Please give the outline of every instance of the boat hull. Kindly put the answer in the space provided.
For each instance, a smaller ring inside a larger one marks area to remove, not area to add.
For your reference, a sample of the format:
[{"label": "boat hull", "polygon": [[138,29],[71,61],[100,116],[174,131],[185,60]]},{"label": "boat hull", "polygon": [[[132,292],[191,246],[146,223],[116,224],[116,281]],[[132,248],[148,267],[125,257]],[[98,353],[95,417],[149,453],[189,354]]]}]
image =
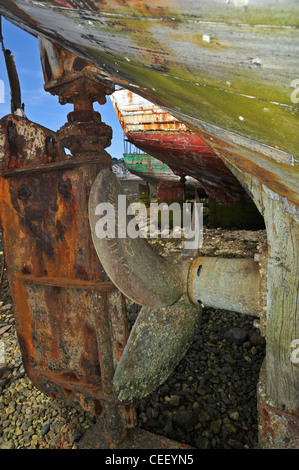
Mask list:
[{"label": "boat hull", "polygon": [[299,158],[297,140],[298,118],[298,84],[295,80],[298,74],[299,58],[299,37],[298,32],[299,4],[294,0],[233,0],[227,3],[220,0],[202,0],[196,3],[190,0],[158,1],[101,2],[90,0],[81,3],[74,0],[45,0],[37,2],[33,0],[0,0],[0,13],[19,26],[36,35],[44,36],[91,62],[100,69],[106,78],[140,93],[154,103],[162,106],[187,125],[202,130],[202,122],[215,126],[213,132],[220,137],[221,129],[231,132],[282,151]]}]

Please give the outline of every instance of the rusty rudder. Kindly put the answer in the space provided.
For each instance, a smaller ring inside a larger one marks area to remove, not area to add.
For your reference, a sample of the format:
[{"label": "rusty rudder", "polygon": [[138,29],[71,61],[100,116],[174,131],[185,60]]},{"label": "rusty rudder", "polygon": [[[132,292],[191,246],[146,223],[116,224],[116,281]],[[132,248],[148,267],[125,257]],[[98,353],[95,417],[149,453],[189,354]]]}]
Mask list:
[{"label": "rusty rudder", "polygon": [[112,378],[128,336],[124,300],[104,271],[94,250],[88,224],[88,198],[91,186],[97,174],[110,165],[110,157],[104,150],[95,152],[88,147],[83,155],[67,156],[57,134],[26,119],[11,115],[1,119],[0,147],[0,189],[1,193],[0,210],[8,276],[15,310],[16,329],[26,372],[36,387],[47,395],[92,412],[98,418],[104,417],[111,430],[111,442],[124,436],[127,428],[136,424],[135,408],[129,403],[120,405],[113,394]]}]

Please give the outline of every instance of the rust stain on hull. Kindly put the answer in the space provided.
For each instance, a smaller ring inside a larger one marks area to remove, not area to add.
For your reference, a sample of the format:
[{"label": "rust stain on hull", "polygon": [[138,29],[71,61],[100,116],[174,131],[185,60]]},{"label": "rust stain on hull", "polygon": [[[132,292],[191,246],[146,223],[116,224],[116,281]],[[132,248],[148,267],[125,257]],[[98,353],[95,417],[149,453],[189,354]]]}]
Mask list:
[{"label": "rust stain on hull", "polygon": [[255,177],[260,183],[268,187],[274,192],[280,196],[286,198],[292,204],[298,207],[299,203],[299,164],[293,166],[278,162],[272,158],[253,149],[249,149],[240,145],[225,141],[204,131],[201,132],[197,131],[200,136],[207,142],[224,162],[228,162],[237,168],[244,176],[244,181],[246,175]]},{"label": "rust stain on hull", "polygon": [[151,132],[145,133],[131,133],[127,135],[128,139],[139,148],[161,160],[168,164],[175,174],[191,176],[200,182],[209,196],[215,198],[220,202],[226,204],[230,204],[236,202],[245,202],[249,201],[249,196],[221,159],[195,134],[174,134],[165,132],[155,134]]}]

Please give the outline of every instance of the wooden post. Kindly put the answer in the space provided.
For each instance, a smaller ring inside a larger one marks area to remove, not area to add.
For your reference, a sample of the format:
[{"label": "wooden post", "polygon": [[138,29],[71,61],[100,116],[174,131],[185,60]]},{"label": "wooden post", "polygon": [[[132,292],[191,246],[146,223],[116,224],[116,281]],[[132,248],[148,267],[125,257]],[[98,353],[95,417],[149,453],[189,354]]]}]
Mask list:
[{"label": "wooden post", "polygon": [[292,354],[292,347],[299,338],[299,308],[298,295],[299,273],[299,224],[291,214],[287,212],[283,202],[275,199],[275,193],[263,190],[264,213],[269,247],[268,252],[267,311],[267,332],[266,337],[267,341],[266,358],[267,368],[266,393],[277,408],[294,414],[298,413],[299,403],[299,356],[298,363]]},{"label": "wooden post", "polygon": [[227,162],[229,167],[251,194],[255,203],[264,218],[267,232],[268,252],[266,327],[263,333],[266,337],[266,356],[264,365],[261,371],[258,391],[259,401],[258,405],[259,415],[259,445],[264,448],[298,448],[299,436],[299,306],[298,298],[299,288],[299,205],[279,195],[254,176],[243,172]]}]

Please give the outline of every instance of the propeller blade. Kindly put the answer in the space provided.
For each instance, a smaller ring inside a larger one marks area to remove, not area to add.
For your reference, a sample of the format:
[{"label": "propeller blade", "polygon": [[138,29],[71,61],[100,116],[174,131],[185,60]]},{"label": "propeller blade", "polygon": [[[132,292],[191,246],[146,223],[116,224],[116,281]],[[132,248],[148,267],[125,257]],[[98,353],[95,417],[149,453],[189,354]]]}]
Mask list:
[{"label": "propeller blade", "polygon": [[120,401],[129,401],[147,396],[166,380],[186,353],[192,342],[198,328],[201,317],[201,307],[190,303],[186,296],[182,296],[173,306],[161,308],[142,308],[133,327],[128,341],[114,376],[113,385]]},{"label": "propeller blade", "polygon": [[[92,188],[89,200],[89,219],[94,246],[103,267],[111,280],[122,293],[138,304],[149,307],[162,307],[171,305],[179,299],[184,290],[181,276],[176,272],[174,267],[158,254],[144,238],[137,237],[133,239],[129,237],[126,231],[128,224],[134,217],[128,216],[126,207],[119,207],[119,198],[122,194],[122,188],[116,175],[110,169],[104,169],[98,175]],[[108,230],[104,239],[99,232],[99,223],[103,229],[104,219],[107,223]],[[102,212],[106,206],[107,212],[104,216]],[[102,221],[98,215],[103,215]]]}]

